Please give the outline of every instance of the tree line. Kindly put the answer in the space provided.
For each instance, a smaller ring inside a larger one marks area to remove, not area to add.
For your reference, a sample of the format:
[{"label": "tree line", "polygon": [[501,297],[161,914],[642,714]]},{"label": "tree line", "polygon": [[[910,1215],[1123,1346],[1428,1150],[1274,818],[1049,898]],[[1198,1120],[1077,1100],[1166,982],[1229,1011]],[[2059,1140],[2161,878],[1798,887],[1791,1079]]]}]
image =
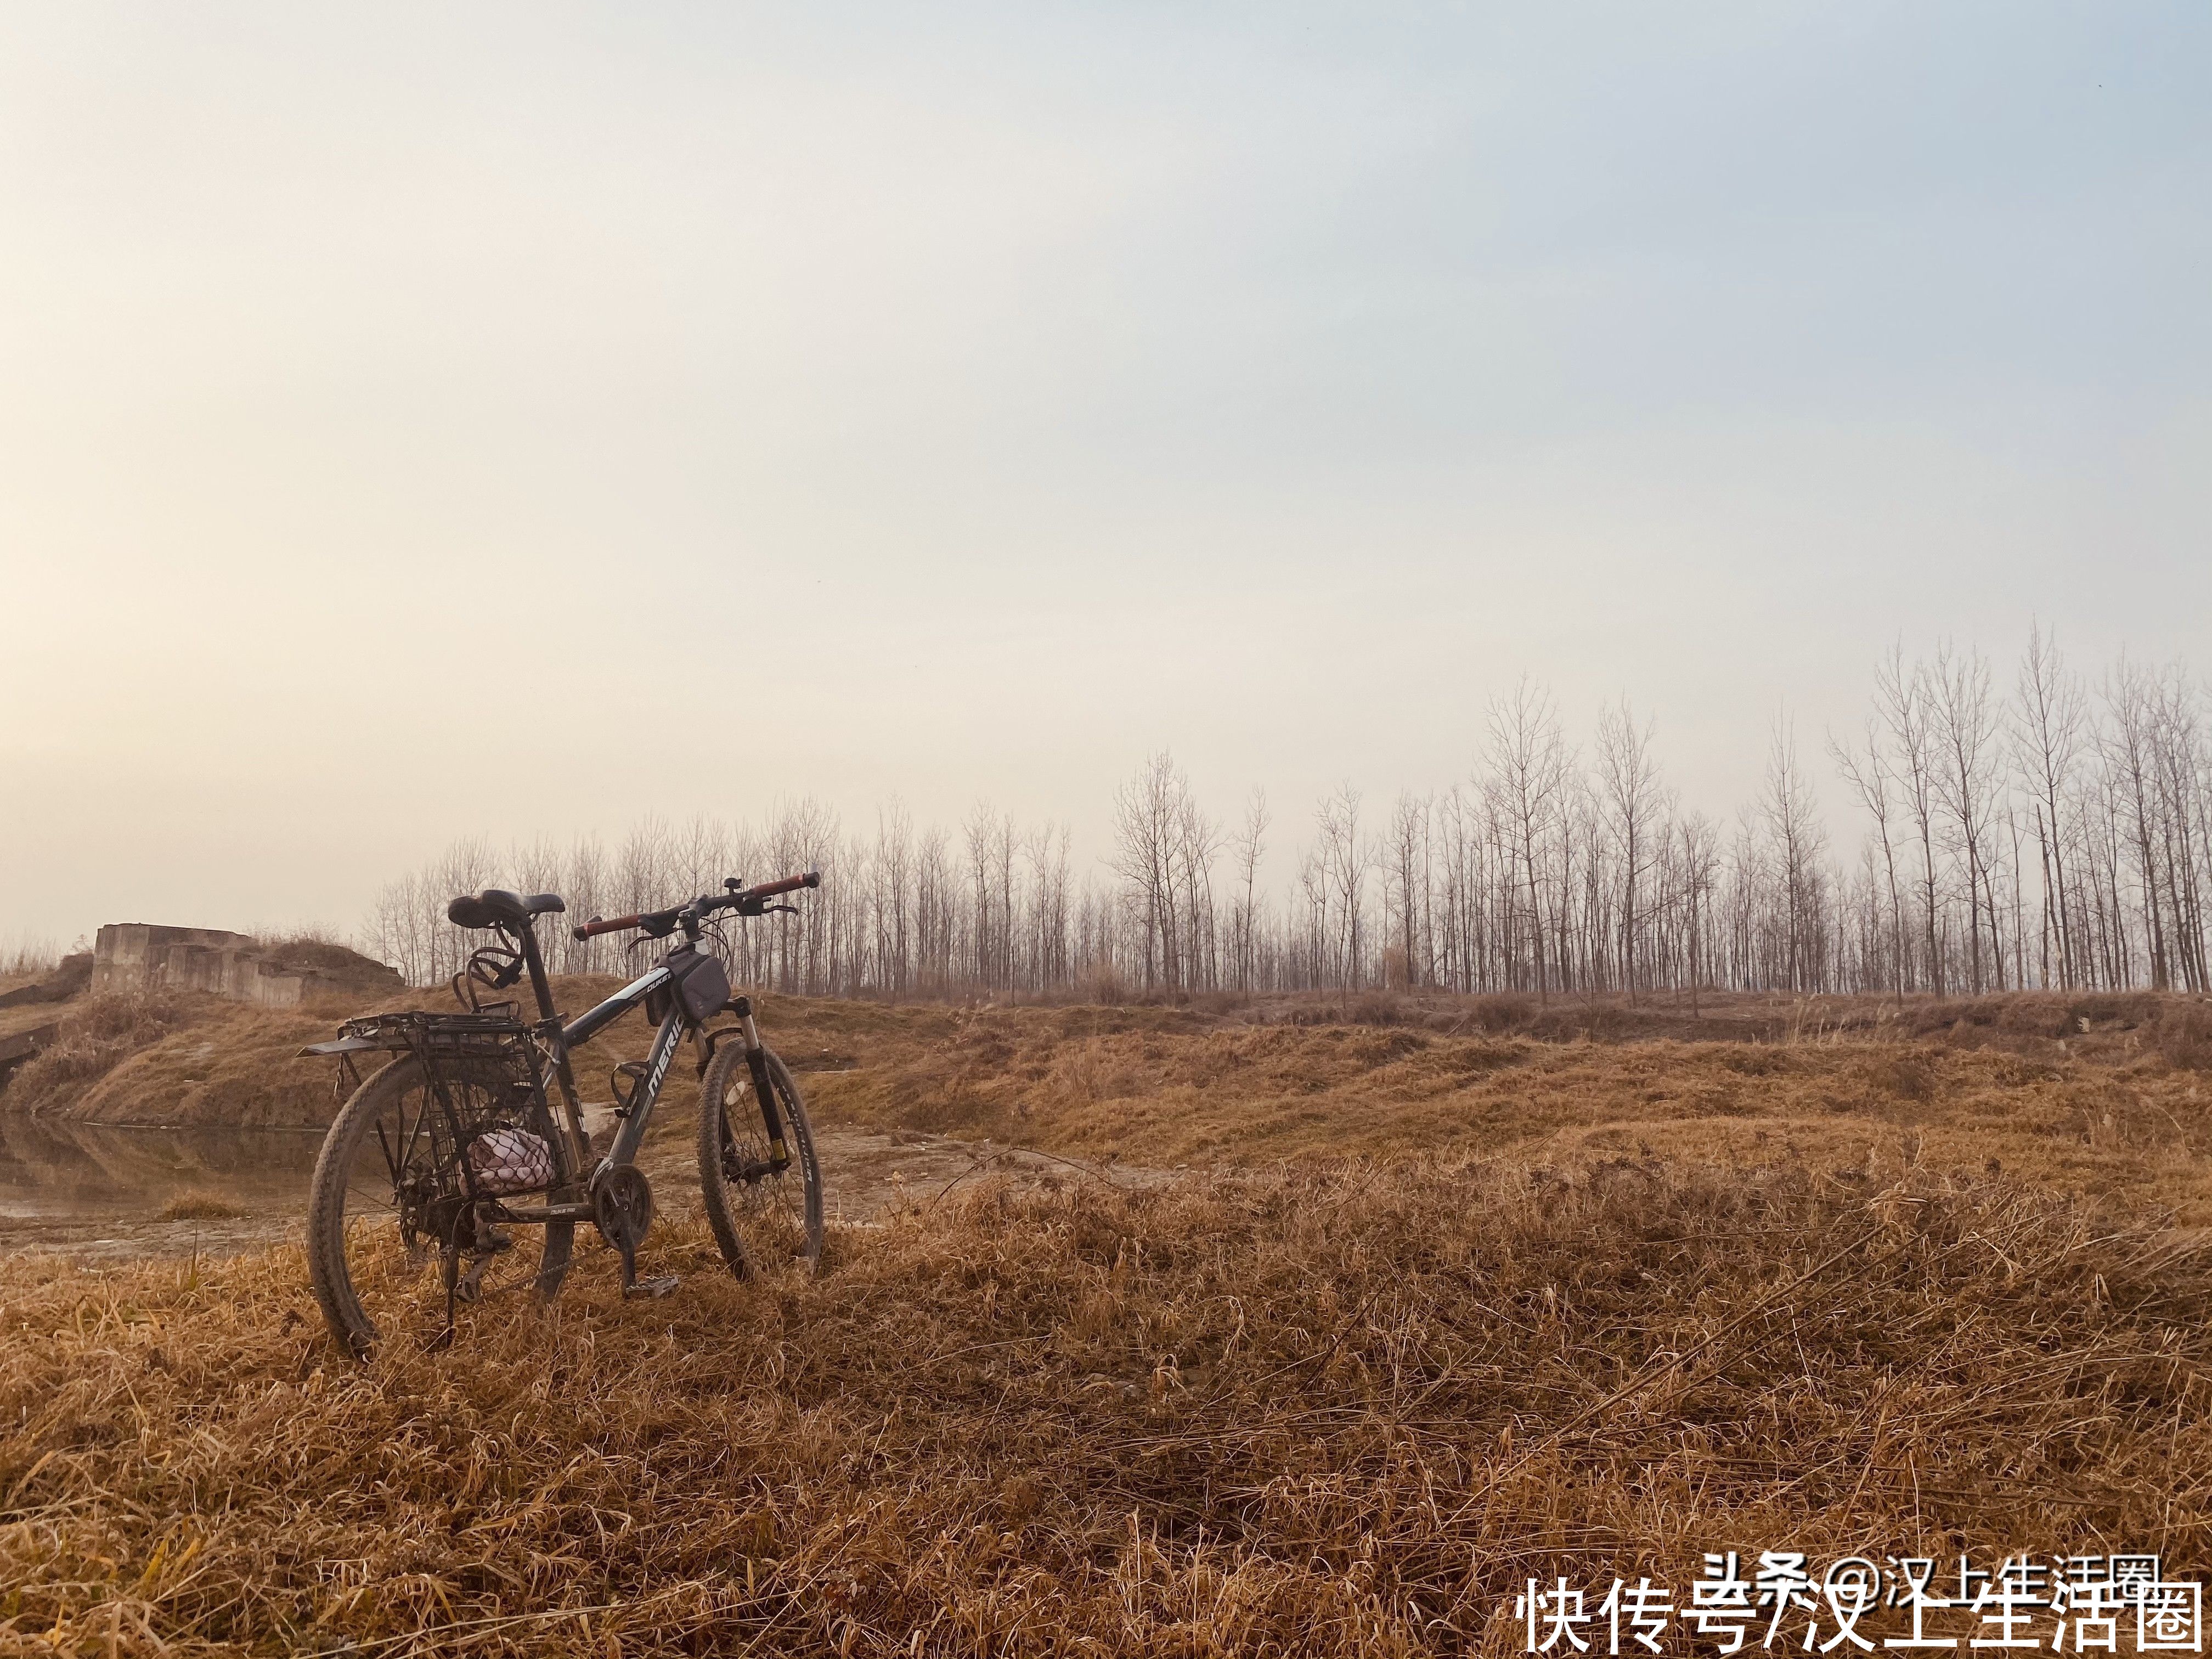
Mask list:
[{"label": "tree line", "polygon": [[[739,873],[750,880],[814,866],[825,880],[791,915],[730,925],[726,943],[738,982],[811,994],[902,999],[981,994],[1059,997],[1391,987],[1550,995],[1736,989],[1968,994],[2027,988],[2212,989],[2205,902],[2212,889],[2212,696],[2185,670],[2119,659],[2090,683],[2036,629],[2008,684],[1978,651],[1946,647],[1913,661],[1895,647],[1879,664],[1863,723],[1819,742],[1829,771],[1818,777],[1787,720],[1774,724],[1757,793],[1724,818],[1685,805],[1663,774],[1653,725],[1616,704],[1577,742],[1545,688],[1527,680],[1487,708],[1474,768],[1450,787],[1374,805],[1348,785],[1323,798],[1291,848],[1287,881],[1262,878],[1278,824],[1263,793],[1224,817],[1201,801],[1170,755],[1155,755],[1115,792],[1109,855],[1079,876],[1065,823],[1025,824],[985,804],[956,827],[920,826],[895,805],[857,833],[815,802],[785,804],[758,823],[647,818],[613,846],[592,836],[504,850],[468,840],[384,890],[366,928],[365,947],[422,984],[453,975],[473,944],[444,921],[451,896],[496,884],[562,892],[575,916],[657,908]],[[574,942],[564,929],[546,937],[556,972],[620,972],[631,961],[619,936]],[[1867,831],[1848,854],[1832,848],[1818,792],[1840,785]]]}]

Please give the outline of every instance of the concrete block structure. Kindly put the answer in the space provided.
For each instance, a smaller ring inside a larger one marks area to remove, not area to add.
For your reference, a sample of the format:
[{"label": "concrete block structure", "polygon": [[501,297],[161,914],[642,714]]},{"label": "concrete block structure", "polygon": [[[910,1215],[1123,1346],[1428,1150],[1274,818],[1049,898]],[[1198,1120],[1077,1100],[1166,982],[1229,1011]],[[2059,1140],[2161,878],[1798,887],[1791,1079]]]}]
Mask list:
[{"label": "concrete block structure", "polygon": [[396,971],[337,947],[318,947],[317,954],[342,956],[351,960],[326,967],[283,959],[250,936],[222,931],[142,924],[111,924],[100,929],[95,941],[91,988],[95,996],[156,988],[206,993],[272,1007],[295,1007],[306,994],[320,988],[397,990],[401,983]]}]

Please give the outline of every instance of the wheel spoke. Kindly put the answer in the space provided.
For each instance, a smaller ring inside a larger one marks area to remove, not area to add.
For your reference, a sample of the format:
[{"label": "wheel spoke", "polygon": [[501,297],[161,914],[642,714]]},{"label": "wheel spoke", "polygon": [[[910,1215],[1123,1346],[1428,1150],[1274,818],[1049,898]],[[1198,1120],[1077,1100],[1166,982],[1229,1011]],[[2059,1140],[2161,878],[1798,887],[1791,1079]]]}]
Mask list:
[{"label": "wheel spoke", "polygon": [[[398,1206],[382,1196],[383,1188],[364,1188],[356,1182],[349,1182],[348,1186],[349,1201],[346,1206],[349,1213],[380,1209],[388,1214],[396,1215],[400,1212]],[[357,1195],[362,1200],[358,1206],[351,1200]]]}]

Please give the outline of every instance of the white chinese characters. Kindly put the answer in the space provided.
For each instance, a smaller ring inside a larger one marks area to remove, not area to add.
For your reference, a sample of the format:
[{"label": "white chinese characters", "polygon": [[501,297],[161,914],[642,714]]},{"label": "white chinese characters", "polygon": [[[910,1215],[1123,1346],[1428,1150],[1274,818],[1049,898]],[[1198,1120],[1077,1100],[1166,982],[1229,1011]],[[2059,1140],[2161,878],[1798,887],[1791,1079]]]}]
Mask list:
[{"label": "white chinese characters", "polygon": [[1561,1574],[1549,1583],[1529,1577],[1512,1605],[1528,1654],[1735,1654],[1755,1644],[1761,1650],[1850,1656],[1890,1650],[1948,1650],[1965,1659],[1981,1650],[2037,1650],[2057,1655],[2203,1653],[2202,1582],[2166,1576],[2156,1554],[2009,1556],[1993,1571],[1923,1557],[1844,1557],[1817,1567],[1802,1550],[1709,1553],[1684,1598],[1645,1576],[1577,1584]]}]

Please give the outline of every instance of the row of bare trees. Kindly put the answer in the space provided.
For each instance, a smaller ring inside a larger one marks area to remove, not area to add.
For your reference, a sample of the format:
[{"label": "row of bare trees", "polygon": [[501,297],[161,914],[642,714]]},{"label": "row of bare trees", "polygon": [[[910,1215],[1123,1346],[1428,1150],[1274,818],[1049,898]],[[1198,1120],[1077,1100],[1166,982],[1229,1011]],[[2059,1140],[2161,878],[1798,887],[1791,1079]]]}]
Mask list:
[{"label": "row of bare trees", "polygon": [[[1476,765],[1460,783],[1376,810],[1348,785],[1322,800],[1284,882],[1265,878],[1273,816],[1256,791],[1231,819],[1212,814],[1170,755],[1154,756],[1115,793],[1110,853],[1079,878],[1065,824],[1028,825],[984,805],[955,830],[917,826],[896,805],[857,835],[812,802],[786,805],[759,824],[647,820],[622,840],[495,850],[466,842],[384,892],[365,944],[418,983],[454,973],[471,944],[443,921],[450,896],[499,883],[562,891],[578,916],[655,908],[742,877],[820,867],[826,880],[793,916],[732,927],[728,948],[739,981],[821,995],[1121,995],[1387,986],[1554,994],[1759,989],[1973,993],[2033,986],[2210,989],[2205,900],[2212,891],[2212,714],[2204,689],[2178,668],[2154,671],[2123,658],[2091,686],[2037,630],[2008,687],[1979,653],[1944,647],[1922,661],[1887,653],[1862,730],[1825,745],[1869,831],[1856,854],[1838,859],[1796,733],[1777,720],[1756,797],[1724,821],[1684,805],[1664,776],[1652,726],[1620,704],[1575,743],[1548,692],[1528,681],[1488,709]],[[556,972],[621,971],[620,939],[574,942],[563,929],[548,941]]]},{"label": "row of bare trees", "polygon": [[[451,896],[497,884],[562,894],[571,919],[658,909],[720,887],[726,876],[759,880],[811,868],[824,872],[823,888],[798,899],[798,915],[723,926],[733,974],[741,982],[815,994],[908,997],[1070,988],[1105,935],[1098,891],[1075,892],[1065,826],[1024,827],[984,805],[953,836],[936,828],[917,830],[902,808],[886,809],[871,836],[848,836],[828,811],[805,801],[783,805],[757,826],[698,817],[683,824],[647,817],[615,846],[587,836],[562,847],[539,843],[501,853],[478,840],[456,842],[440,859],[385,888],[367,925],[364,946],[420,985],[451,977],[481,939],[453,928],[444,914]],[[579,942],[564,925],[539,930],[549,965],[555,973],[622,973],[642,961],[629,934],[603,935]]]},{"label": "row of bare trees", "polygon": [[2123,656],[2093,689],[2066,665],[2048,635],[2034,630],[2008,695],[1978,653],[1944,650],[1911,666],[1893,650],[1878,672],[1874,708],[1856,742],[1832,745],[1842,773],[1874,825],[1856,895],[1867,977],[1891,988],[1972,992],[2029,986],[2212,989],[2204,902],[2212,886],[2212,736],[2204,691],[2179,666],[2157,671]]}]

